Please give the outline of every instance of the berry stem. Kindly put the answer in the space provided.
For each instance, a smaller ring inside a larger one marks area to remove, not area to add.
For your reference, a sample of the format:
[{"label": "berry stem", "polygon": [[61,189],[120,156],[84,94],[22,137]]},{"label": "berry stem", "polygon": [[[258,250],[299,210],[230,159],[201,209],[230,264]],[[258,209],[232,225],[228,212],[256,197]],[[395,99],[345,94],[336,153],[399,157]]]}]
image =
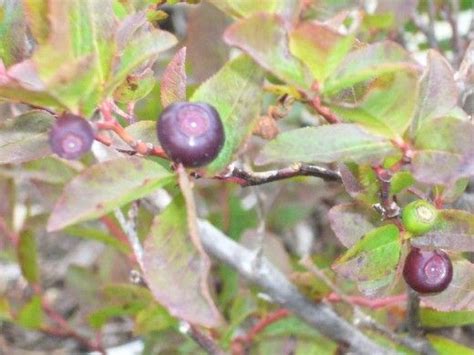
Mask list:
[{"label": "berry stem", "polygon": [[416,291],[413,290],[409,287],[407,287],[407,301],[408,299],[407,305],[406,322],[408,331],[411,336],[416,337],[420,336],[420,317],[419,313],[420,303],[420,299]]}]

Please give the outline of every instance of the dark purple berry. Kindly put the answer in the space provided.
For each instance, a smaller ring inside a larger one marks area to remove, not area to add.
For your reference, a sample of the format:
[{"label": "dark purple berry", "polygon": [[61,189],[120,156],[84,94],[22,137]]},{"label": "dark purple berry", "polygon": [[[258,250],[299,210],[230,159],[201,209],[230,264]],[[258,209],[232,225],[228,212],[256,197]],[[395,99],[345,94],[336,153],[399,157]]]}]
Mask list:
[{"label": "dark purple berry", "polygon": [[446,289],[452,280],[453,274],[453,268],[452,263],[448,255],[444,252],[440,250],[428,251],[424,251],[414,247],[409,253],[406,259],[403,271],[403,275],[406,282],[412,289],[422,294],[440,292]]},{"label": "dark purple berry", "polygon": [[70,160],[79,158],[90,150],[92,144],[94,139],[94,134],[91,126],[88,121],[79,116],[67,112],[58,118],[52,128],[49,135],[49,141],[52,151],[61,157]]},{"label": "dark purple berry", "polygon": [[215,108],[205,103],[199,103],[180,102],[169,105],[161,114],[157,126],[157,131],[158,139],[163,149],[172,161],[182,164],[187,167],[197,167],[205,165],[214,160],[219,153],[224,143],[225,138],[223,126],[219,115]]}]

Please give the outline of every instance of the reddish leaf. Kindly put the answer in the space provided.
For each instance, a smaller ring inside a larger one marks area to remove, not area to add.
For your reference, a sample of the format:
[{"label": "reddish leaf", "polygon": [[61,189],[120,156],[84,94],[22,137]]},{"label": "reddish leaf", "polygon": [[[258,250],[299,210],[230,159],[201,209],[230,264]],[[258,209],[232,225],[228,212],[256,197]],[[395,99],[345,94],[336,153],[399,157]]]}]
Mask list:
[{"label": "reddish leaf", "polygon": [[375,228],[376,222],[381,219],[374,211],[360,204],[354,203],[350,203],[346,204],[343,204],[332,207],[328,214],[329,221],[332,229],[341,243],[348,248],[352,246],[364,235]]},{"label": "reddish leaf", "polygon": [[165,107],[174,102],[185,101],[186,99],[186,74],[185,69],[186,51],[186,47],[184,47],[178,51],[168,65],[163,73],[161,85],[161,98],[162,106]]},{"label": "reddish leaf", "polygon": [[460,210],[442,210],[439,214],[437,223],[433,229],[424,235],[412,239],[412,245],[421,247],[426,246],[436,248],[442,248],[455,251],[474,251],[474,215],[468,212]]},{"label": "reddish leaf", "polygon": [[425,121],[445,116],[457,105],[458,90],[453,77],[453,73],[450,65],[444,57],[436,51],[430,50],[428,53],[428,65],[421,79],[420,86],[420,92],[418,100],[418,110],[411,127],[413,133],[417,131]]},{"label": "reddish leaf", "polygon": [[422,302],[427,306],[442,311],[474,310],[474,264],[473,264],[466,260],[457,260],[453,262],[453,278],[447,289],[440,293],[435,295],[421,297]]},{"label": "reddish leaf", "polygon": [[178,197],[159,215],[154,220],[149,234],[144,243],[143,263],[144,267],[144,276],[155,298],[174,316],[196,324],[208,327],[215,327],[220,325],[222,321],[218,311],[210,297],[207,282],[207,276],[208,270],[203,270],[203,263],[202,256],[194,246],[189,237],[186,208],[183,197]]},{"label": "reddish leaf", "polygon": [[289,23],[279,16],[265,13],[257,13],[230,26],[226,31],[224,35],[225,41],[230,45],[236,46],[248,54],[263,67],[275,75],[282,80],[293,84],[302,89],[309,89],[312,82],[308,69],[295,57],[291,55],[289,48],[288,37]]}]

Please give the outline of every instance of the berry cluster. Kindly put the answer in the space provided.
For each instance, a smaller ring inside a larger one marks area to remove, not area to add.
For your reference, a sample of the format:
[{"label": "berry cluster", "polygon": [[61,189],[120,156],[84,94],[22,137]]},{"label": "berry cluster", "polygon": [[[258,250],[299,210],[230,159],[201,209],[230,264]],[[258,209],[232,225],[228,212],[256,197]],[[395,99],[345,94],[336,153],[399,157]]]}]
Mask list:
[{"label": "berry cluster", "polygon": [[[452,280],[453,274],[453,268],[452,263],[449,257],[444,251],[438,250],[423,250],[416,248],[412,248],[406,258],[403,273],[404,278],[407,284],[414,290],[422,294],[426,294],[440,292],[446,289]],[[410,203],[403,209],[402,216],[403,224],[407,231],[416,236],[429,232],[436,223],[438,215],[436,208],[426,201],[422,200],[418,200]]]},{"label": "berry cluster", "polygon": [[177,163],[181,163],[186,167],[199,167],[207,164],[216,158],[222,148],[225,139],[224,130],[220,117],[216,109],[205,103],[200,103],[178,102],[170,105],[161,113],[157,125],[157,131],[158,139],[163,149],[171,160]]}]

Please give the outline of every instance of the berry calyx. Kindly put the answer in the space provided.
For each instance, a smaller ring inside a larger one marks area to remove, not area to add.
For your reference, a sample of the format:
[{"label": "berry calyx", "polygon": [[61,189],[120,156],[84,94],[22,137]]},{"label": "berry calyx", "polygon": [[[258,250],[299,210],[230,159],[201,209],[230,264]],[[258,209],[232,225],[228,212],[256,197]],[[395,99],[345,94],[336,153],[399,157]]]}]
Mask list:
[{"label": "berry calyx", "polygon": [[61,157],[70,160],[77,159],[89,151],[92,145],[94,138],[93,130],[89,122],[81,117],[67,112],[58,118],[52,128],[49,134],[49,141],[52,151]]},{"label": "berry calyx", "polygon": [[402,215],[402,220],[406,230],[410,232],[415,235],[423,234],[431,230],[435,223],[438,215],[438,212],[435,207],[426,201],[422,200],[418,200],[410,203],[403,208]]},{"label": "berry calyx", "polygon": [[452,280],[453,274],[453,268],[452,263],[448,255],[444,252],[440,250],[428,251],[421,250],[417,248],[413,248],[409,253],[406,258],[403,271],[403,275],[406,282],[412,289],[422,294],[440,292],[446,289]]},{"label": "berry calyx", "polygon": [[172,161],[183,164],[186,167],[199,167],[207,164],[216,158],[222,148],[225,138],[224,129],[219,115],[215,108],[205,103],[200,103],[178,102],[170,105],[161,113],[157,125],[157,131],[158,139],[163,149]]}]

